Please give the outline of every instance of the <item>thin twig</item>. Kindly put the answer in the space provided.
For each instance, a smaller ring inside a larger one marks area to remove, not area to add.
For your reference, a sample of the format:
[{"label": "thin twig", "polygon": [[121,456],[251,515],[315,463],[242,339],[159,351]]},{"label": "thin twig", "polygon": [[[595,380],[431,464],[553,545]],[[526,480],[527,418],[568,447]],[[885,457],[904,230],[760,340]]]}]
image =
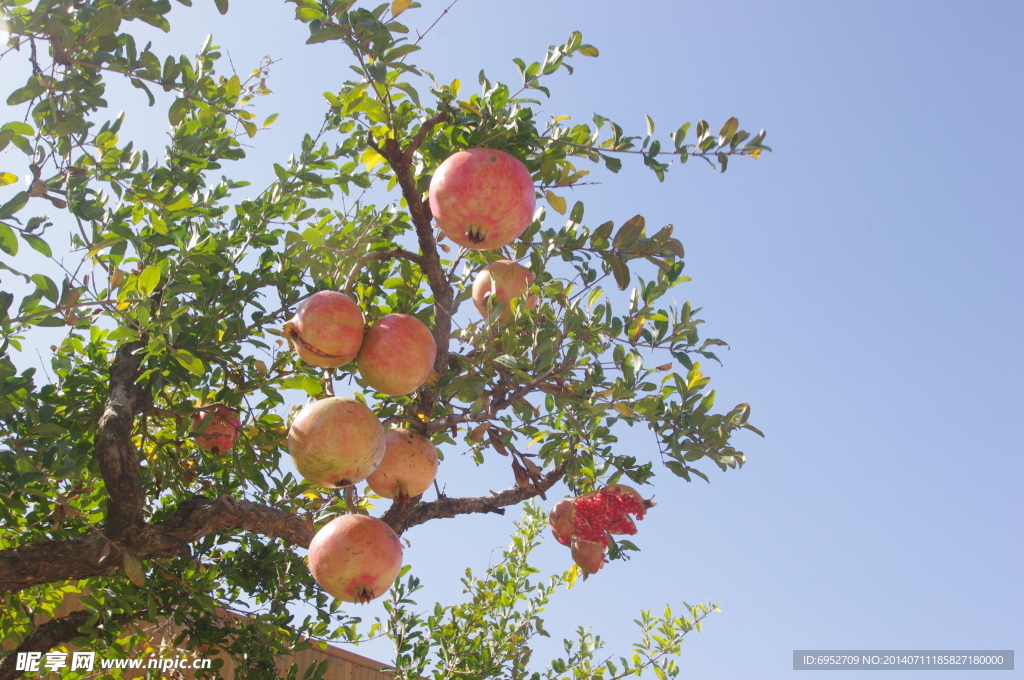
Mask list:
[{"label": "thin twig", "polygon": [[359,273],[368,262],[399,258],[405,259],[421,265],[423,260],[420,255],[405,250],[401,248],[397,248],[393,250],[374,252],[364,254],[352,267],[346,279],[346,283],[344,289],[344,293],[351,297],[357,278]]}]

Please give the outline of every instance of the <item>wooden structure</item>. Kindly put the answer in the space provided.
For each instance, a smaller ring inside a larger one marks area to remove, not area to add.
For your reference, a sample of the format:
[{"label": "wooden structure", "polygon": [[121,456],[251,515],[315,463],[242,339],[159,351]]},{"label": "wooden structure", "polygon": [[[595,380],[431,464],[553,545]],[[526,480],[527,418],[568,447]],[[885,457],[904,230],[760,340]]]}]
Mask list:
[{"label": "wooden structure", "polygon": [[[328,644],[322,651],[316,646],[286,657],[279,658],[276,664],[282,678],[287,677],[287,672],[293,664],[298,666],[297,677],[301,679],[309,666],[328,660],[327,670],[323,676],[324,680],[392,680],[392,675],[387,665]],[[179,658],[183,653],[168,646],[179,630],[170,621],[162,620],[156,624],[145,624],[139,627],[149,637],[153,650],[139,653],[137,657],[146,660],[159,657]],[[233,680],[236,665],[229,655],[222,653],[212,657],[198,656],[194,658],[220,658],[224,663],[216,672],[217,676],[226,680]],[[54,613],[57,618],[85,608],[79,603],[80,593],[66,595],[61,607]],[[195,680],[197,671],[189,669],[173,669],[160,672],[158,677],[170,680]],[[127,679],[145,677],[146,670],[126,670],[121,672],[121,677]],[[218,609],[218,614],[225,619],[245,619],[241,615]],[[109,677],[101,667],[97,656],[93,678]],[[16,646],[5,640],[0,649],[5,654]],[[41,625],[51,618],[41,615],[36,617],[35,625]],[[41,669],[40,676],[58,676]],[[69,652],[74,651],[74,647],[68,646]]]}]

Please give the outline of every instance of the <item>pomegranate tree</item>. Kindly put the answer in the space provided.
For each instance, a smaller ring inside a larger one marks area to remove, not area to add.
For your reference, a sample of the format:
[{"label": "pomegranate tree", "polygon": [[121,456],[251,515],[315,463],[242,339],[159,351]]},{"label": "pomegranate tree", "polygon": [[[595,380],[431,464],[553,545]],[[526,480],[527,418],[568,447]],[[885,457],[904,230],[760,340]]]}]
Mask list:
[{"label": "pomegranate tree", "polygon": [[401,428],[386,431],[384,456],[377,468],[368,476],[366,480],[371,489],[380,496],[400,502],[406,501],[425,492],[433,482],[439,465],[436,449],[428,437],[412,430]]},{"label": "pomegranate tree", "polygon": [[[489,306],[495,302],[503,303],[504,308],[498,320],[501,323],[507,323],[512,313],[510,306],[512,300],[523,295],[535,278],[527,267],[510,260],[499,260],[485,266],[476,276],[472,289],[472,297],[477,310],[486,319],[489,314]],[[530,295],[525,303],[529,310],[535,309],[538,301],[536,295]]]},{"label": "pomegranate tree", "polygon": [[532,177],[524,164],[512,155],[498,150],[475,148],[455,153],[443,162],[432,177],[429,188],[429,205],[435,222],[444,234],[460,246],[480,250],[497,249],[517,239],[532,221],[535,208],[535,195]]},{"label": "pomegranate tree", "polygon": [[365,603],[385,593],[394,582],[402,566],[403,551],[400,539],[386,522],[366,515],[349,514],[337,517],[320,529],[309,544],[308,563],[313,577],[324,590],[336,598],[348,602]]},{"label": "pomegranate tree", "polygon": [[331,397],[314,402],[303,407],[293,421],[288,433],[288,448],[296,468],[306,481],[327,488],[341,488],[363,480],[376,468],[384,454],[385,433],[382,425],[374,413],[366,406],[358,401],[342,397]]},{"label": "pomegranate tree", "polygon": [[370,386],[379,391],[392,396],[399,396],[412,393],[424,383],[431,373],[436,355],[436,345],[429,328],[415,317],[403,314],[388,314],[373,324],[366,333],[358,358],[359,373]]},{"label": "pomegranate tree", "polygon": [[299,357],[307,363],[324,368],[335,368],[351,362],[358,353],[364,337],[364,321],[362,313],[356,302],[344,294],[333,291],[320,291],[306,299],[298,308],[294,317],[284,329]]},{"label": "pomegranate tree", "polygon": [[211,410],[201,410],[194,415],[192,422],[192,428],[195,433],[194,440],[201,449],[215,454],[228,451],[234,446],[241,428],[241,423],[235,412],[222,405]]}]

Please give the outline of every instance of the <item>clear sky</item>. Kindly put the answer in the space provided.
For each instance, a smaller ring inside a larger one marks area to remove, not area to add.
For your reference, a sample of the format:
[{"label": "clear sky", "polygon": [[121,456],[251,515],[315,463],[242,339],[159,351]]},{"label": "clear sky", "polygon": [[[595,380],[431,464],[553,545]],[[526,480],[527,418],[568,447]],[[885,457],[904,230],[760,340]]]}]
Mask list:
[{"label": "clear sky", "polygon": [[[641,553],[554,597],[537,658],[547,658],[578,625],[592,625],[614,656],[627,652],[639,609],[719,599],[722,609],[684,646],[683,677],[789,679],[793,649],[1024,649],[1022,396],[1024,333],[1024,141],[1024,5],[1018,2],[743,2],[717,3],[460,0],[428,37],[414,60],[444,81],[459,77],[467,94],[482,67],[492,79],[518,83],[512,57],[536,60],[576,28],[602,52],[599,60],[573,59],[576,74],[556,76],[545,112],[587,118],[596,111],[642,134],[645,113],[666,133],[685,121],[707,118],[715,129],[734,114],[745,129],[766,128],[773,153],[758,161],[737,159],[723,176],[696,162],[672,169],[663,185],[638,162],[579,191],[591,225],[643,213],[650,225],[674,224],[687,252],[688,283],[675,290],[675,298],[704,308],[704,334],[727,340],[723,367],[707,366],[721,407],[748,401],[765,440],[746,434],[736,443],[749,454],[746,467],[687,485],[664,471],[653,490],[659,504],[639,527]],[[293,6],[260,0],[236,1],[226,18],[204,0],[191,9],[175,5],[171,38],[178,52],[192,53],[210,32],[242,73],[267,54],[277,59],[260,112],[282,114],[272,131],[259,134],[249,159],[257,168],[225,172],[266,184],[273,177],[268,164],[288,157],[305,130],[320,126],[322,96],[351,75],[340,43],[305,47],[306,28],[291,19]],[[419,603],[454,602],[465,565],[481,571],[507,538],[514,512],[507,517],[463,517],[411,530],[407,560],[428,585]],[[470,459],[450,451],[439,479],[451,494],[509,486],[505,463],[474,470]],[[166,107],[148,111],[128,88],[134,106],[122,137],[136,132],[161,149]],[[537,551],[537,565],[547,574],[569,566],[569,552],[551,540]],[[621,449],[650,456],[653,439],[638,428],[623,433]],[[444,6],[429,0],[408,16],[410,25],[425,28]],[[389,662],[391,652],[383,641],[356,651]],[[5,92],[24,76],[0,72]],[[8,150],[0,164],[21,163]],[[3,187],[1,202],[22,187]],[[871,680],[905,676],[878,671]]]}]

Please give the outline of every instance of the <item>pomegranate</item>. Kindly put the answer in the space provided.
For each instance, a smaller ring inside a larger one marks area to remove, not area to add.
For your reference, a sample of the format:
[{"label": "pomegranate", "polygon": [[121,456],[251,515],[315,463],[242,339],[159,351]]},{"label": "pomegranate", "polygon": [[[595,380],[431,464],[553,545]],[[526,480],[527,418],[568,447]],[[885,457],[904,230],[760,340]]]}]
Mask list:
[{"label": "pomegranate", "polygon": [[308,557],[309,568],[314,578],[323,589],[337,599],[349,602],[365,603],[385,593],[394,582],[402,566],[403,551],[400,539],[388,524],[379,519],[363,515],[350,514],[337,517],[320,529],[310,543]]},{"label": "pomegranate", "polygon": [[605,560],[604,555],[605,545],[599,543],[581,539],[577,539],[572,542],[572,556],[575,563],[588,575],[593,574],[600,570],[604,566]]},{"label": "pomegranate", "polygon": [[226,452],[234,446],[241,428],[241,422],[233,411],[224,406],[217,406],[213,411],[210,421],[203,428],[203,423],[209,415],[209,410],[196,412],[192,421],[192,427],[196,444],[203,450],[216,454]]},{"label": "pomegranate", "polygon": [[383,497],[403,502],[426,491],[434,480],[439,465],[436,450],[429,438],[415,431],[401,428],[386,431],[384,456],[377,468],[367,477],[366,481],[374,492]]},{"label": "pomegranate", "polygon": [[383,427],[372,410],[358,401],[342,397],[330,397],[304,406],[293,421],[288,434],[288,448],[296,468],[307,481],[326,488],[341,488],[365,479],[379,464],[384,454],[385,435]]},{"label": "pomegranate", "polygon": [[575,532],[575,528],[573,520],[574,510],[574,501],[569,499],[563,499],[554,506],[549,515],[549,524],[556,539],[560,543],[567,546],[571,544],[572,537]]},{"label": "pomegranate", "polygon": [[489,250],[499,248],[512,242],[523,233],[532,220],[536,201],[532,178],[525,165],[515,157],[501,151],[483,148],[475,148],[458,152],[446,159],[437,169],[431,180],[429,188],[429,205],[435,221],[442,232],[460,246],[480,250]]},{"label": "pomegranate", "polygon": [[436,345],[429,328],[415,317],[402,314],[389,314],[380,319],[370,327],[366,334],[358,356],[359,371],[363,379],[374,389],[392,396],[399,396],[412,393],[424,383],[431,373],[436,355]]},{"label": "pomegranate", "polygon": [[638,532],[633,518],[642,520],[647,510],[655,505],[652,500],[646,500],[633,488],[620,484],[613,484],[599,490],[585,493],[573,500],[563,500],[556,504],[548,517],[555,539],[564,545],[571,546],[573,559],[587,575],[595,573],[603,567],[605,550],[610,544],[610,535],[633,535]]},{"label": "pomegranate", "polygon": [[364,337],[364,322],[362,313],[355,301],[344,294],[332,291],[320,291],[308,298],[299,306],[293,319],[286,325],[285,330],[300,358],[307,363],[324,368],[335,368],[351,362],[358,353]]},{"label": "pomegranate", "polygon": [[[510,306],[512,299],[519,297],[523,294],[534,280],[532,272],[524,266],[509,260],[499,260],[484,267],[475,278],[472,290],[472,298],[479,313],[486,319],[489,315],[489,305],[499,301],[505,306],[499,318],[499,323],[507,323],[512,313]],[[538,301],[536,295],[530,295],[525,304],[529,310],[535,309]]]},{"label": "pomegranate", "polygon": [[607,497],[598,491],[594,491],[582,495],[575,500],[573,518],[575,530],[574,539],[598,543],[606,547],[609,542],[607,527],[611,519],[610,511]]}]

